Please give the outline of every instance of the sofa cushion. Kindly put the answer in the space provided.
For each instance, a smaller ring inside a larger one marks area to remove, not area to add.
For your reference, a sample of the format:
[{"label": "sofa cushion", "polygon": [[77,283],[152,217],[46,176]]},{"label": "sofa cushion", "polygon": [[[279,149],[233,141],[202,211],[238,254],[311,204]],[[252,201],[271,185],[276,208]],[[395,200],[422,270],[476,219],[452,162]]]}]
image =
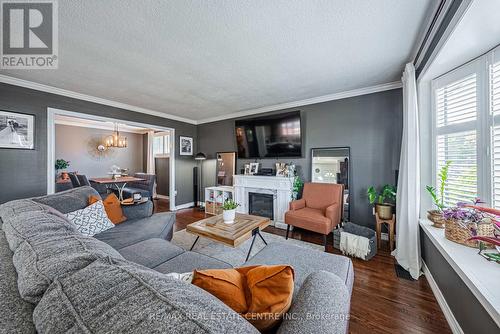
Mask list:
[{"label": "sofa cushion", "polygon": [[149,268],[153,268],[183,253],[183,249],[163,239],[157,238],[153,238],[151,239],[145,240],[129,246],[120,249],[119,252],[125,259],[139,264]]},{"label": "sofa cushion", "polygon": [[308,230],[313,231],[318,233],[327,234],[331,232],[333,228],[331,220],[325,216],[321,210],[309,208],[305,208],[293,211],[287,211],[285,214],[285,219],[286,223],[292,225],[296,227],[304,228]]},{"label": "sofa cushion", "polygon": [[47,205],[65,214],[84,208],[88,206],[88,198],[92,195],[100,197],[97,191],[91,187],[87,186],[84,186],[76,188],[50,195],[33,198],[33,201]]},{"label": "sofa cushion", "polygon": [[354,275],[352,261],[347,257],[304,248],[286,243],[270,243],[243,265],[257,265],[261,264],[270,265],[277,265],[285,263],[291,265],[295,270],[295,290],[295,295],[305,280],[310,274],[323,270],[333,273],[338,276],[351,292],[353,283]]},{"label": "sofa cushion", "polygon": [[77,333],[81,332],[92,333],[151,333],[259,333],[250,324],[208,293],[190,284],[167,277],[162,274],[124,260],[100,259],[67,277],[58,279],[52,284],[36,307],[32,318],[39,333]]},{"label": "sofa cushion", "polygon": [[23,300],[19,293],[17,283],[17,274],[12,259],[13,254],[9,248],[4,232],[0,228],[0,311],[0,328],[2,333],[35,333],[35,328],[32,320],[32,316],[34,305]]},{"label": "sofa cushion", "polygon": [[321,333],[344,334],[348,332],[349,315],[350,305],[350,292],[344,284],[343,280],[336,275],[329,272],[319,271],[308,276],[297,294],[296,300],[288,313],[294,316],[285,317],[278,331],[278,334],[301,333]]},{"label": "sofa cushion", "polygon": [[76,225],[67,220],[67,218],[54,214],[44,206],[38,211],[26,211],[7,218],[1,217],[4,222],[2,227],[5,232],[10,248],[13,252],[26,240],[35,240],[44,239],[48,237],[65,236],[75,234],[79,234]]},{"label": "sofa cushion", "polygon": [[198,268],[200,270],[205,269],[218,269],[233,268],[230,264],[203,254],[187,251],[153,268],[155,270],[162,273],[182,273],[191,272]]},{"label": "sofa cushion", "polygon": [[94,237],[104,242],[116,249],[120,249],[136,243],[142,241],[153,238],[159,238],[167,240],[171,240],[172,231],[175,220],[175,213],[169,212],[164,213],[159,213],[147,218],[135,220],[128,220],[118,225],[111,229],[95,235]]},{"label": "sofa cushion", "polygon": [[115,250],[108,245],[93,238],[84,236],[77,234],[72,235],[48,237],[41,239],[25,241],[14,251],[13,262],[18,274],[18,288],[23,299],[33,303],[37,303],[51,283],[57,278],[64,277],[85,267],[97,259],[104,257],[113,257],[122,259],[122,256]]}]

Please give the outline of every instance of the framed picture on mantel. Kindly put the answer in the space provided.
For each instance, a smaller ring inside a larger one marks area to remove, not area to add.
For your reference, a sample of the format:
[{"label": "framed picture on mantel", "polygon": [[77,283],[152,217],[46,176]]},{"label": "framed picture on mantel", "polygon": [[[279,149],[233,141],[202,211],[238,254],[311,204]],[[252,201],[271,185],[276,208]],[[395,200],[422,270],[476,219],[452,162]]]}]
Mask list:
[{"label": "framed picture on mantel", "polygon": [[34,115],[25,114],[0,110],[0,148],[23,149],[34,150],[34,133],[35,119]]}]

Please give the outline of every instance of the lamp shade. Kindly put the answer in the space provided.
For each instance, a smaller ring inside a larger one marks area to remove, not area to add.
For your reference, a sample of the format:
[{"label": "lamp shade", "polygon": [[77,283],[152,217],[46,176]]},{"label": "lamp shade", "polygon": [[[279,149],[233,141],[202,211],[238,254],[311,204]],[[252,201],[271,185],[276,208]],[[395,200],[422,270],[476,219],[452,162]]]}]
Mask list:
[{"label": "lamp shade", "polygon": [[196,154],[194,159],[197,160],[205,160],[207,159],[206,155],[202,152],[200,152]]}]

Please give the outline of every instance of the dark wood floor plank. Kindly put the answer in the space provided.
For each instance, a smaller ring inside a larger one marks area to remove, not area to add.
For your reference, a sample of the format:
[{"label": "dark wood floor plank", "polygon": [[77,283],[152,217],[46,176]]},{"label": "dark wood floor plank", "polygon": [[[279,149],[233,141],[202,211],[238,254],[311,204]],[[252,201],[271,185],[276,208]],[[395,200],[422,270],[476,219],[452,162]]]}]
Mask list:
[{"label": "dark wood floor plank", "polygon": [[[452,333],[425,277],[423,276],[417,281],[411,281],[403,279],[397,277],[394,268],[395,261],[388,250],[388,243],[384,242],[377,255],[368,261],[353,258],[355,277],[351,305],[350,333],[362,334],[369,333],[438,333],[443,334]],[[205,213],[193,208],[177,211],[175,231],[183,230],[190,223],[205,218]],[[291,238],[322,245],[323,241],[322,236],[305,230],[295,229],[291,234]],[[285,237],[286,231],[272,227],[268,227],[264,231]],[[342,254],[337,250],[333,248],[333,236],[329,234],[327,252],[337,254]],[[168,203],[160,203],[165,200],[160,200],[159,205],[155,205],[157,212],[168,211]]]}]

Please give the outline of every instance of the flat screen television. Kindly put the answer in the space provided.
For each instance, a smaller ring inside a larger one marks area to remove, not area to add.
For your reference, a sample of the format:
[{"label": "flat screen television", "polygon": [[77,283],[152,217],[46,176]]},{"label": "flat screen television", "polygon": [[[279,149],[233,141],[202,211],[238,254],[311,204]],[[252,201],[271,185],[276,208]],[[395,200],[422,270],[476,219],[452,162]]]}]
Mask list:
[{"label": "flat screen television", "polygon": [[268,116],[249,119],[239,120],[235,122],[235,130],[238,152],[238,158],[283,158],[302,157],[301,119],[299,110],[293,112],[285,113]]}]

